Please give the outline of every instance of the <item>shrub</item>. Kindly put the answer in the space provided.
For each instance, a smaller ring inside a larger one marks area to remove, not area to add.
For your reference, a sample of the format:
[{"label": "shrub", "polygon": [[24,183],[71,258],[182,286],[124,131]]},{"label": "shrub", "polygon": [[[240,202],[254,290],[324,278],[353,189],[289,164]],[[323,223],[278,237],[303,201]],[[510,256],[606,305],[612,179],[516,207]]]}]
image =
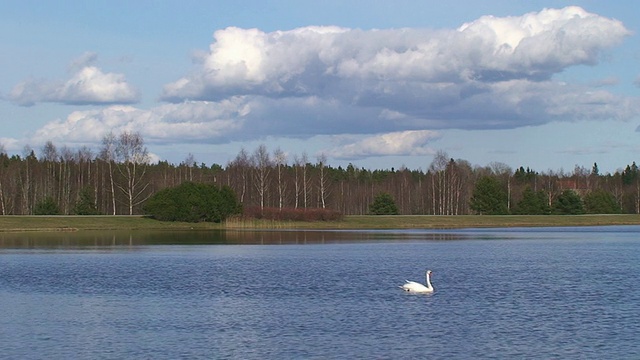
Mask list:
[{"label": "shrub", "polygon": [[230,188],[226,186],[219,188],[213,185],[205,184],[198,184],[191,182],[186,182],[178,186],[164,189],[152,196],[145,204],[143,208],[145,213],[158,220],[167,221],[201,222],[205,221],[216,222],[220,222],[232,215],[241,213],[241,205],[237,202],[235,194]]}]

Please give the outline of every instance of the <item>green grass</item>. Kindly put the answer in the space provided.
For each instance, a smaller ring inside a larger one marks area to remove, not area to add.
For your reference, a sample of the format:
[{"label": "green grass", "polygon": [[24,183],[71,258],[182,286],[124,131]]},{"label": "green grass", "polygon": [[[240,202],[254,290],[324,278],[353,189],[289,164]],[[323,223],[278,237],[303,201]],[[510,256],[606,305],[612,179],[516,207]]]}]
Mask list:
[{"label": "green grass", "polygon": [[625,225],[640,225],[640,215],[626,215],[591,215],[569,216],[548,215],[544,216],[526,215],[495,215],[491,216],[483,215],[439,216],[350,216],[345,221],[346,227],[357,228],[420,228],[424,229],[459,228],[515,227],[569,226]]},{"label": "green grass", "polygon": [[414,228],[426,229],[492,227],[529,227],[552,226],[585,226],[608,225],[640,225],[640,215],[627,214],[623,215],[535,216],[522,215],[494,216],[465,215],[461,216],[346,216],[342,221],[330,222],[301,222],[254,220],[229,220],[226,224],[163,222],[140,216],[0,216],[0,232],[35,231],[47,232],[56,231],[109,230],[175,230],[240,229],[391,229]]},{"label": "green grass", "polygon": [[169,222],[163,222],[141,216],[0,216],[0,231],[8,232],[19,231],[68,231],[91,230],[164,230],[210,229],[221,228],[220,224],[203,223],[193,224],[189,223]]}]

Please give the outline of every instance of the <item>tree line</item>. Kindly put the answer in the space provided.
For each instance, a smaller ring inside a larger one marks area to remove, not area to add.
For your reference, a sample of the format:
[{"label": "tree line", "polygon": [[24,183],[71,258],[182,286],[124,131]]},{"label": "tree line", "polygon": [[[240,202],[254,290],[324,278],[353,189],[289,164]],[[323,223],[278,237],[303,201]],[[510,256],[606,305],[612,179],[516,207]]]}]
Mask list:
[{"label": "tree line", "polygon": [[600,174],[596,163],[591,169],[577,166],[572,172],[538,172],[524,166],[514,170],[501,162],[482,166],[473,166],[466,160],[450,158],[444,151],[438,152],[425,170],[408,168],[374,169],[357,168],[353,165],[333,167],[323,154],[312,159],[307,154],[291,155],[278,148],[271,151],[263,144],[252,151],[243,149],[225,165],[198,163],[191,153],[179,165],[163,161],[150,163],[148,150],[140,133],[124,132],[120,134],[107,134],[98,149],[59,147],[48,141],[39,151],[26,147],[21,155],[9,155],[0,144],[0,215],[25,215],[55,212],[61,214],[102,214],[113,215],[144,214],[143,205],[156,192],[188,182],[230,187],[244,208],[275,209],[328,209],[346,215],[367,215],[377,195],[386,193],[394,200],[398,214],[455,215],[486,213],[476,203],[483,190],[477,188],[489,179],[497,190],[502,213],[532,213],[531,203],[552,208],[567,190],[573,192],[583,204],[597,193],[616,203],[621,213],[640,213],[640,180],[635,162],[612,174]]}]

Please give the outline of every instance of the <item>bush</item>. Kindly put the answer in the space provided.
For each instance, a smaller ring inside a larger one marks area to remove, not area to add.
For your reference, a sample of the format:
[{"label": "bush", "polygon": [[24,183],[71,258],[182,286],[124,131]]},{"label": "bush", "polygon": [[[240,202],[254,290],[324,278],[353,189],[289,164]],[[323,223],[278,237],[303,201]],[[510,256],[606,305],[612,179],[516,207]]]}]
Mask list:
[{"label": "bush", "polygon": [[213,185],[205,184],[198,184],[191,182],[186,182],[178,186],[164,189],[152,196],[145,204],[143,208],[145,213],[156,219],[164,221],[203,222],[203,221],[218,222],[225,220],[229,216],[241,213],[241,205],[237,202],[235,194],[230,188],[226,186],[219,188]]}]

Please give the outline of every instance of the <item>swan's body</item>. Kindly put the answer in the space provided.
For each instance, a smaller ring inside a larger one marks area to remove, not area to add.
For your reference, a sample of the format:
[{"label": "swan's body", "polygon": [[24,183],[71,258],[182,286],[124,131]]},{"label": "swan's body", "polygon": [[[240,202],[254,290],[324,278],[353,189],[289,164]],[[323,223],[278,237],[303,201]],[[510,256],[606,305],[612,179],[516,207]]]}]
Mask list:
[{"label": "swan's body", "polygon": [[431,270],[426,271],[426,286],[420,283],[406,280],[406,282],[401,288],[407,292],[422,293],[433,293],[434,289],[431,284],[430,278],[431,274]]}]

